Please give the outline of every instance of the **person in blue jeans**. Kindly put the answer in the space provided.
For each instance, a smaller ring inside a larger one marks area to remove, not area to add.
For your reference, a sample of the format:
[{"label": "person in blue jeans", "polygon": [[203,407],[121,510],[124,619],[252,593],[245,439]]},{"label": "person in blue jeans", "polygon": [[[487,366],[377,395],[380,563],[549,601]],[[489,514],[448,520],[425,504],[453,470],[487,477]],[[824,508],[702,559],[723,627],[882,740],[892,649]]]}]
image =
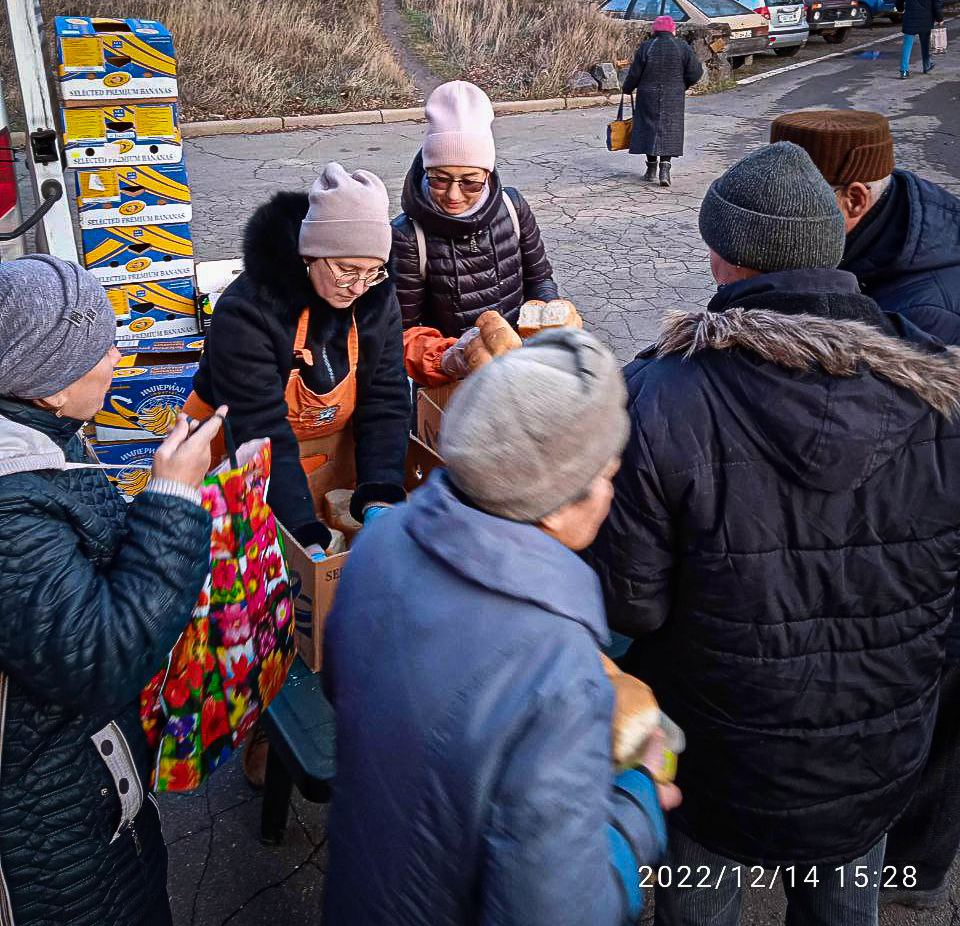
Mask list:
[{"label": "person in blue jeans", "polygon": [[935,25],[942,25],[943,19],[942,6],[940,0],[905,0],[902,25],[903,39],[900,72],[901,80],[910,77],[910,60],[915,38],[919,38],[922,56],[922,70],[925,75],[936,67],[931,58],[930,49],[931,32]]},{"label": "person in blue jeans", "polygon": [[323,915],[324,926],[616,926],[637,921],[642,908],[641,866],[656,865],[666,847],[663,811],[679,802],[675,786],[658,787],[647,770],[662,763],[662,743],[648,747],[642,767],[617,774],[611,759],[614,692],[602,666],[598,648],[610,640],[597,577],[576,553],[591,543],[610,507],[613,476],[629,429],[620,365],[594,338],[573,330],[546,333],[470,375],[458,388],[444,415],[439,449],[449,468],[434,472],[424,487],[363,530],[352,550],[324,636],[324,688],[337,713],[337,769],[329,826],[330,859]]}]

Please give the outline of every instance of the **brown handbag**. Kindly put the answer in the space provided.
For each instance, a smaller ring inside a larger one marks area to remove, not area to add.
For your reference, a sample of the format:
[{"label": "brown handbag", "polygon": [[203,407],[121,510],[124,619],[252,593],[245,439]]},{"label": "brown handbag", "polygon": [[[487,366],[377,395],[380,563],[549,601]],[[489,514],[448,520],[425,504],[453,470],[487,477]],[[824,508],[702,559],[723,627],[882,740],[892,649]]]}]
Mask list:
[{"label": "brown handbag", "polygon": [[633,125],[632,113],[634,106],[633,95],[630,96],[631,104],[631,117],[624,120],[624,102],[625,96],[622,92],[616,120],[608,124],[607,131],[607,148],[611,151],[621,151],[629,148]]}]

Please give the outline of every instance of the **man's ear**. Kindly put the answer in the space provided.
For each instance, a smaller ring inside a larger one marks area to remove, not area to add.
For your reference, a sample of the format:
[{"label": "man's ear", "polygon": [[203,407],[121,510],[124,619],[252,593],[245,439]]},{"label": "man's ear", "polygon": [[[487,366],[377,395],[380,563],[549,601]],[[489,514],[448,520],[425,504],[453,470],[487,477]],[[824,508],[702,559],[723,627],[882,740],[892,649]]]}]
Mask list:
[{"label": "man's ear", "polygon": [[871,190],[864,183],[855,182],[848,185],[841,191],[840,196],[843,201],[843,208],[848,218],[852,220],[857,220],[863,217],[870,209],[872,202]]}]

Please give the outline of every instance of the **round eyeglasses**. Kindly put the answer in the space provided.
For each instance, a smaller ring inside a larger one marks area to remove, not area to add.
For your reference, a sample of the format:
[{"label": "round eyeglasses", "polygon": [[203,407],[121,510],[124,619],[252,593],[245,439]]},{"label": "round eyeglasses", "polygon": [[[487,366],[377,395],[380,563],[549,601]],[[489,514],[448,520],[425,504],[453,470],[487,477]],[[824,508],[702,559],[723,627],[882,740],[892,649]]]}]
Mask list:
[{"label": "round eyeglasses", "polygon": [[366,276],[355,270],[338,275],[337,271],[327,258],[323,258],[334,279],[334,286],[340,289],[349,289],[359,283],[363,283],[364,287],[371,288],[389,279],[389,274],[385,267],[381,267]]}]

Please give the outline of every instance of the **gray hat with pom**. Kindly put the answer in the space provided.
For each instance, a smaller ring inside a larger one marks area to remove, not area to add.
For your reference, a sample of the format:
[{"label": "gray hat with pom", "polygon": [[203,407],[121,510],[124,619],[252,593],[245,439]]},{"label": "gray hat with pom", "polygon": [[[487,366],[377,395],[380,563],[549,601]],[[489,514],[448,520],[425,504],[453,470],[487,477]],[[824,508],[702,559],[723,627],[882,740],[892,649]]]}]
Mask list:
[{"label": "gray hat with pom", "polygon": [[622,453],[629,433],[625,385],[618,361],[592,336],[576,329],[554,329],[533,337],[524,347],[500,356],[466,379],[453,396],[443,416],[439,447],[453,484],[484,511],[512,520],[533,523],[582,496],[608,463]]},{"label": "gray hat with pom", "polygon": [[731,264],[763,272],[797,269],[837,268],[842,258],[845,244],[845,224],[833,191],[805,150],[793,143],[778,142],[752,152],[730,168],[710,186],[700,208],[699,225],[702,238],[710,248]]},{"label": "gray hat with pom", "polygon": [[81,378],[100,362],[114,343],[116,334],[116,317],[102,286],[92,274],[76,265],[49,255],[31,255],[0,266],[0,396],[33,399],[50,397]]}]

